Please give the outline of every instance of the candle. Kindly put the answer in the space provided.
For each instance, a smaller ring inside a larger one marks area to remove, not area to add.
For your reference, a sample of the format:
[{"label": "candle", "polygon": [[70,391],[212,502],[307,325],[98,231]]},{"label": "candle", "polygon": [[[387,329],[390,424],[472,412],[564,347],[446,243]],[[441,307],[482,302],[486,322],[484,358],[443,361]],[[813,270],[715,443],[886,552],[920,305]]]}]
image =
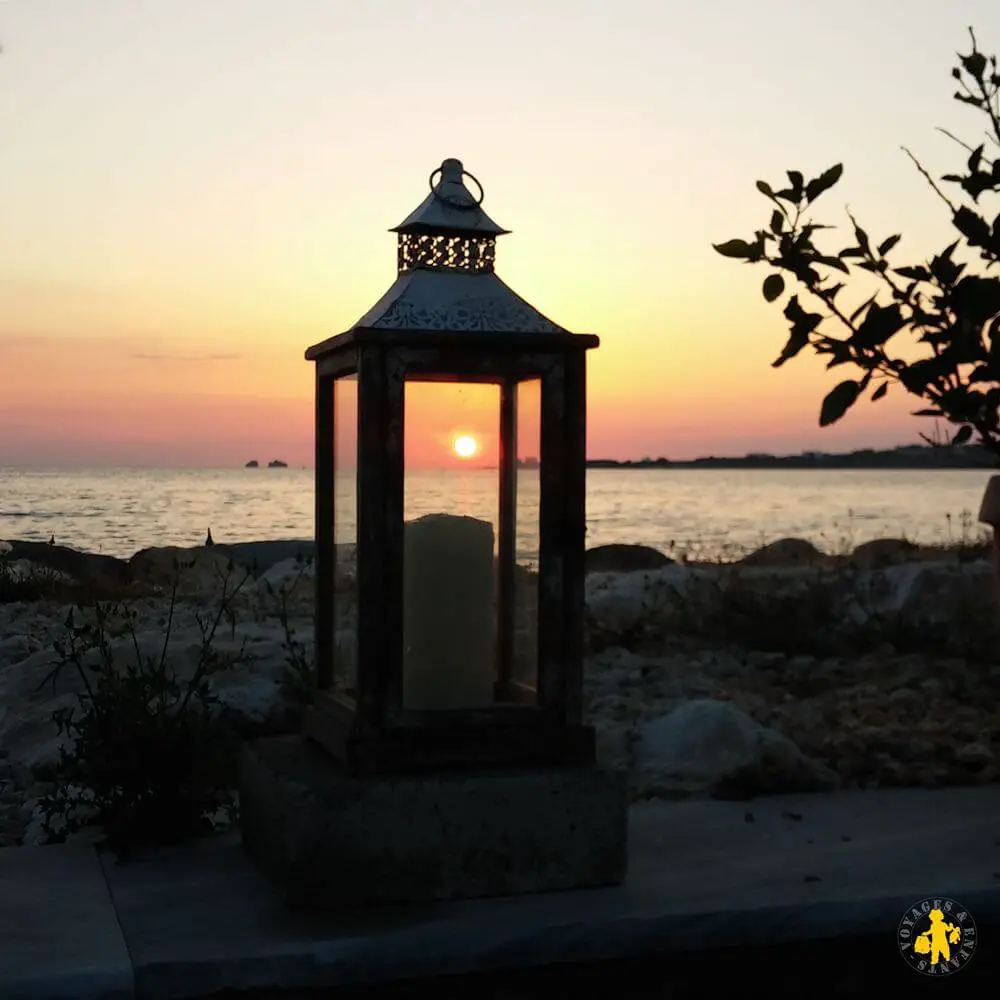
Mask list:
[{"label": "candle", "polygon": [[494,534],[492,524],[470,517],[432,513],[404,525],[403,681],[403,707],[416,710],[478,708],[493,704],[495,673],[494,594]]},{"label": "candle", "polygon": [[1000,526],[1000,475],[994,475],[990,479],[985,490],[978,517],[979,522],[995,527]]}]

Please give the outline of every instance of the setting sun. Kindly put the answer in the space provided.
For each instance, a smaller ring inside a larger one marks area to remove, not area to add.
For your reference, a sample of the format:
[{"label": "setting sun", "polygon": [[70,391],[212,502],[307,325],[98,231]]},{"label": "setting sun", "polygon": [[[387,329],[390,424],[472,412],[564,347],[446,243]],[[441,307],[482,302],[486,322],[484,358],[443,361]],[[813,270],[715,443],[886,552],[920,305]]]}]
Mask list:
[{"label": "setting sun", "polygon": [[458,457],[464,459],[468,459],[474,456],[479,450],[479,445],[476,439],[470,435],[459,435],[453,441],[453,450]]}]

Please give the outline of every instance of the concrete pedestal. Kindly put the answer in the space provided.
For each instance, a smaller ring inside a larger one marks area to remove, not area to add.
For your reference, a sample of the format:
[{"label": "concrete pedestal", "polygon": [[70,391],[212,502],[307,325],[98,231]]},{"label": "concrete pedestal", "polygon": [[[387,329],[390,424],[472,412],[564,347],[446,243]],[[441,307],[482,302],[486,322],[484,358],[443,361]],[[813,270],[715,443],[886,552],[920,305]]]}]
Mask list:
[{"label": "concrete pedestal", "polygon": [[278,737],[245,745],[240,768],[240,803],[243,844],[258,865],[271,878],[286,904],[297,909],[332,910],[369,904],[508,895],[620,884],[626,875],[628,813],[626,775],[598,768],[521,770],[410,776],[353,778],[343,773],[333,759],[300,737]]}]

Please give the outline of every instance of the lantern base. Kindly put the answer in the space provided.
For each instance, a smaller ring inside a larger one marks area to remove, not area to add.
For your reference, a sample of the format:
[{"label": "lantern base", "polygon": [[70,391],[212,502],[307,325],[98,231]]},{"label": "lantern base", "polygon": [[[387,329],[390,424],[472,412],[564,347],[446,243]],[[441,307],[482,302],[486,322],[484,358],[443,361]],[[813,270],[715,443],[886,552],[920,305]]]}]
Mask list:
[{"label": "lantern base", "polygon": [[620,884],[625,878],[627,859],[627,782],[624,773],[593,767],[501,770],[440,774],[351,777],[330,756],[299,736],[262,739],[244,746],[240,769],[240,804],[243,844],[260,868],[269,875],[286,904],[295,909],[334,910],[373,904],[506,895]]}]

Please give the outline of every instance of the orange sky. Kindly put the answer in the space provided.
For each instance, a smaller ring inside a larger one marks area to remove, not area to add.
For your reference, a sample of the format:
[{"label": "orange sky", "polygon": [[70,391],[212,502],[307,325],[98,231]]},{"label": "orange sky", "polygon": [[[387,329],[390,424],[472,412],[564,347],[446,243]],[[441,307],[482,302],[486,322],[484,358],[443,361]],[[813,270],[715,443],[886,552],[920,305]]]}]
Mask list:
[{"label": "orange sky", "polygon": [[[906,415],[918,405],[900,394],[858,408],[833,430],[816,426],[820,398],[840,377],[809,358],[770,368],[786,337],[785,321],[759,294],[764,273],[717,257],[710,243],[750,234],[770,212],[753,184],[796,166],[812,174],[843,160],[846,174],[821,214],[840,224],[847,204],[879,239],[901,230],[900,257],[917,260],[951,238],[947,218],[898,147],[911,144],[937,174],[960,162],[934,125],[975,129],[975,116],[951,101],[950,66],[972,22],[986,51],[1000,50],[1000,7],[992,0],[945,3],[911,0],[904,23],[893,6],[853,0],[827,5],[781,0],[694,5],[673,0],[569,0],[448,3],[328,0],[99,1],[34,0],[0,5],[0,216],[0,465],[239,465],[251,458],[311,465],[313,373],[303,349],[352,325],[395,279],[395,237],[387,232],[423,199],[430,171],[448,156],[460,157],[485,186],[487,212],[514,233],[498,241],[498,274],[560,325],[603,338],[590,360],[589,450],[591,457],[672,457],[895,445],[932,429]],[[455,400],[414,410],[411,434],[429,463],[464,416]]]}]

